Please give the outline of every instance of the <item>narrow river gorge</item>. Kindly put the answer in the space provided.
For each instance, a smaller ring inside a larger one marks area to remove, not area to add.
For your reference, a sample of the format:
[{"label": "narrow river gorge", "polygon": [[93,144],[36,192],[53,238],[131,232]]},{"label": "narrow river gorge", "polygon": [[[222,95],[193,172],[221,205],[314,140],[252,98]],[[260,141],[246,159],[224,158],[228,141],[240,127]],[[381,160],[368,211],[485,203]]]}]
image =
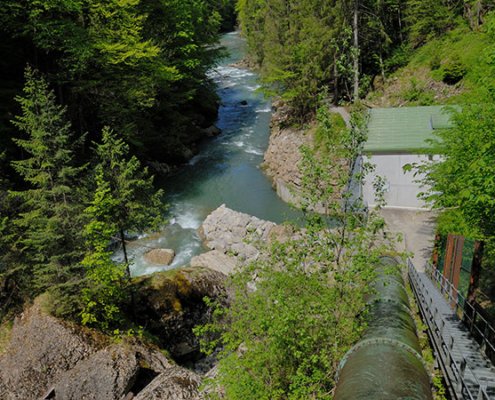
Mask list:
[{"label": "narrow river gorge", "polygon": [[[236,31],[223,36],[221,43],[229,52],[229,56],[225,59],[210,73],[217,86],[221,103],[217,125],[223,131],[219,136],[204,141],[200,146],[199,153],[186,165],[177,170],[174,174],[162,182],[169,208],[169,224],[158,234],[142,237],[131,244],[130,249],[133,261],[132,275],[141,275],[186,265],[192,257],[205,251],[197,231],[206,216],[223,203],[232,209],[278,223],[296,219],[299,213],[280,200],[268,179],[260,168],[270,135],[271,103],[260,92],[257,73],[233,66],[245,56],[245,42]],[[175,250],[176,256],[171,266],[163,267],[151,265],[144,260],[143,254],[151,248],[166,248]]]}]

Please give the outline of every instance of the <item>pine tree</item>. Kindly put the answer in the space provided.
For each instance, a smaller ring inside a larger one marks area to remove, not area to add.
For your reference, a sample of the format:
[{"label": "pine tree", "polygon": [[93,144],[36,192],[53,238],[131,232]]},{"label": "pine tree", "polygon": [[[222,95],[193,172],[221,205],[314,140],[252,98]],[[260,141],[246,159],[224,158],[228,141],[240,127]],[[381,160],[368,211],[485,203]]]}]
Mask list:
[{"label": "pine tree", "polygon": [[106,211],[115,228],[115,235],[118,235],[123,249],[127,268],[127,276],[130,277],[125,235],[125,231],[142,231],[149,228],[154,229],[158,228],[163,221],[164,206],[161,198],[163,193],[161,189],[156,191],[153,186],[153,177],[149,176],[147,167],[143,168],[136,156],[129,157],[129,146],[113,132],[105,127],[102,133],[102,142],[95,147],[98,160],[97,175],[106,182],[113,198],[112,206],[107,208]]},{"label": "pine tree", "polygon": [[411,44],[415,47],[422,45],[432,36],[436,36],[446,31],[453,24],[454,16],[448,0],[407,0],[407,7],[406,21],[409,28],[409,37]]},{"label": "pine tree", "polygon": [[57,104],[54,92],[49,89],[46,81],[31,69],[26,68],[26,82],[23,95],[16,98],[22,108],[22,114],[12,122],[26,135],[22,138],[16,138],[15,142],[26,154],[27,158],[11,162],[12,166],[25,182],[27,189],[11,193],[21,201],[21,211],[13,221],[17,234],[15,246],[25,263],[32,266],[35,290],[43,290],[71,279],[72,265],[79,260],[81,254],[79,213],[80,209],[80,201],[75,181],[82,168],[75,166],[74,155],[74,140],[71,130],[71,125],[65,119],[65,108]]}]

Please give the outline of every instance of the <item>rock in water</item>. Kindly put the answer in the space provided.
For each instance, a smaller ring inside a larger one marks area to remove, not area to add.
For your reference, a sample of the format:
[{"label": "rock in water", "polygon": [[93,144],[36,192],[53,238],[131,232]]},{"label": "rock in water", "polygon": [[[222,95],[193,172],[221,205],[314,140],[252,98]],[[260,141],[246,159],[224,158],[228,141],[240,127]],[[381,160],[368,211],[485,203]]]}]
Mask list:
[{"label": "rock in water", "polygon": [[222,133],[221,129],[214,125],[211,126],[203,130],[203,133],[208,137],[212,137],[220,135]]},{"label": "rock in water", "polygon": [[170,265],[173,261],[175,257],[175,253],[174,250],[168,249],[154,249],[144,254],[144,259],[149,263],[159,265]]},{"label": "rock in water", "polygon": [[241,262],[247,262],[256,260],[260,253],[258,247],[258,242],[266,242],[269,238],[270,232],[276,225],[275,223],[229,209],[224,204],[209,215],[205,220],[200,229],[200,234],[204,240],[207,247],[213,250],[217,250],[221,253],[236,256]]}]

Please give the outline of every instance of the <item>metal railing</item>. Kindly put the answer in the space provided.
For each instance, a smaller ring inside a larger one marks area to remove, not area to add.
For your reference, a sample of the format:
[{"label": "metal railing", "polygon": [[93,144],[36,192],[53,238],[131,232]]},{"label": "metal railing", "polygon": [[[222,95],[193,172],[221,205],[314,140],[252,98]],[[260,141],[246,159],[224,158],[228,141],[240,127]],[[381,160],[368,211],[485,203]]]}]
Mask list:
[{"label": "metal railing", "polygon": [[472,337],[477,341],[485,355],[493,361],[495,354],[495,329],[476,309],[454,286],[451,282],[444,277],[441,272],[436,269],[429,263],[427,263],[425,271],[432,281],[438,288],[442,294],[450,304],[453,310],[456,314],[466,325],[470,332]]},{"label": "metal railing", "polygon": [[[449,389],[452,395],[459,399],[461,398],[473,400],[491,400],[487,392],[487,387],[479,381],[462,352],[458,347],[453,337],[445,331],[446,321],[433,302],[433,298],[428,295],[428,291],[425,285],[421,280],[418,273],[411,260],[409,258],[408,263],[408,268],[409,278],[419,304],[423,317],[428,325],[430,337],[435,347],[437,355],[437,359],[449,384]],[[458,354],[462,355],[460,362],[454,357],[454,351]]]}]

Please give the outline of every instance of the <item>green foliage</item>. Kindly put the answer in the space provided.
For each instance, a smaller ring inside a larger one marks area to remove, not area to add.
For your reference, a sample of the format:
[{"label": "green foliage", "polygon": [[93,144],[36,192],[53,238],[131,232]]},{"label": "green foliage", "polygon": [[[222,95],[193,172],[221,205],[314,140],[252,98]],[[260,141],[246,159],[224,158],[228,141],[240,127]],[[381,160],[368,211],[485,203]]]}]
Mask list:
[{"label": "green foliage", "polygon": [[153,177],[149,175],[147,167],[143,167],[135,156],[129,157],[129,146],[112,131],[104,127],[101,143],[95,148],[98,164],[96,168],[97,185],[104,185],[97,180],[105,180],[105,185],[111,193],[112,199],[107,199],[103,210],[112,221],[114,234],[119,234],[125,252],[125,242],[124,231],[134,231],[139,232],[145,229],[158,229],[163,222],[164,206],[162,199],[163,190],[154,191],[153,182]]},{"label": "green foliage", "polygon": [[66,109],[56,104],[54,92],[48,89],[47,83],[28,67],[26,71],[26,84],[23,95],[16,98],[22,108],[22,115],[16,117],[14,124],[26,135],[15,139],[16,144],[24,151],[26,158],[12,162],[12,166],[25,182],[26,189],[10,193],[20,202],[20,213],[12,219],[13,241],[12,245],[25,264],[31,266],[30,279],[34,279],[34,287],[35,293],[76,278],[73,264],[81,254],[80,239],[80,198],[75,183],[82,169],[74,164],[75,141],[70,125],[65,118]]},{"label": "green foliage", "polygon": [[[494,157],[495,151],[495,103],[493,73],[495,66],[493,59],[495,49],[492,44],[488,49],[484,68],[490,72],[480,83],[475,95],[472,94],[466,98],[461,110],[455,109],[451,110],[454,128],[439,131],[435,152],[443,157],[443,162],[426,163],[418,167],[419,171],[428,173],[425,182],[432,188],[423,196],[444,212],[442,219],[445,230],[455,224],[459,227],[453,231],[463,230],[465,234],[479,238],[491,238],[495,229],[495,221],[493,217],[495,210],[495,184],[493,178],[495,161]],[[487,34],[493,35],[492,27],[495,19],[489,18],[487,24]]]},{"label": "green foliage", "polygon": [[452,85],[457,83],[463,79],[467,72],[466,66],[462,63],[458,57],[451,60],[442,66],[442,80],[446,83]]},{"label": "green foliage", "polygon": [[119,307],[124,299],[124,289],[125,265],[119,265],[111,259],[112,252],[107,248],[117,228],[113,218],[112,211],[119,206],[119,200],[114,197],[109,184],[104,178],[103,170],[100,166],[97,171],[96,180],[97,185],[92,203],[85,211],[89,221],[85,228],[84,235],[88,250],[82,264],[86,271],[87,286],[82,290],[82,298],[83,308],[80,314],[82,324],[98,327],[104,331],[109,331],[119,326],[123,318]]},{"label": "green foliage", "polygon": [[[182,150],[181,146],[169,147],[170,143],[186,144],[200,134],[197,126],[206,122],[200,114],[204,108],[207,122],[213,123],[216,114],[208,110],[215,107],[214,89],[206,73],[221,53],[216,44],[223,15],[232,19],[232,0],[166,0],[162,1],[142,0],[80,0],[51,2],[6,0],[0,12],[0,30],[6,43],[5,54],[15,52],[17,68],[24,68],[26,62],[47,72],[50,82],[57,85],[59,100],[68,105],[69,115],[77,132],[89,131],[91,138],[96,138],[102,126],[113,126],[132,147],[133,152],[149,159],[162,159],[165,153],[170,160]],[[26,52],[18,51],[15,46],[25,46]]]},{"label": "green foliage", "polygon": [[411,78],[409,87],[401,93],[401,97],[410,103],[410,105],[420,105],[425,106],[430,105],[434,103],[434,93],[431,89],[426,88],[424,83],[419,81],[415,78]]},{"label": "green foliage", "polygon": [[490,94],[477,104],[464,104],[462,112],[455,112],[453,118],[456,127],[440,132],[436,150],[440,154],[445,158],[443,162],[432,164],[423,165],[422,169],[428,172],[427,183],[431,184],[432,190],[426,195],[427,199],[433,201],[437,208],[455,208],[459,213],[457,218],[461,217],[472,230],[478,230],[481,235],[491,236],[495,228],[495,221],[493,217],[495,209],[494,198],[495,194],[492,176],[495,172],[493,168],[495,162],[493,158],[495,138],[494,122],[495,102]]},{"label": "green foliage", "polygon": [[[84,230],[87,252],[81,263],[86,272],[87,285],[82,291],[82,300],[83,308],[80,314],[83,325],[95,326],[104,331],[110,332],[122,326],[124,318],[121,308],[131,295],[127,290],[127,285],[130,275],[124,231],[130,230],[141,231],[148,228],[157,229],[163,221],[162,191],[154,191],[153,178],[149,176],[147,168],[143,168],[135,156],[129,157],[129,146],[106,127],[102,133],[102,141],[95,149],[98,163],[95,168],[95,186],[94,195],[90,205],[85,211],[88,222]],[[126,258],[123,264],[114,262],[108,245],[118,237],[120,241]]]},{"label": "green foliage", "polygon": [[[216,306],[213,322],[196,330],[202,337],[202,348],[208,351],[221,344],[219,372],[214,383],[225,390],[225,396],[230,399],[331,399],[335,375],[339,362],[346,352],[359,338],[365,326],[366,295],[370,293],[370,283],[374,276],[373,267],[384,248],[375,247],[376,234],[384,222],[373,213],[368,217],[354,213],[334,193],[341,194],[349,179],[350,170],[342,163],[329,162],[326,158],[331,149],[351,164],[363,138],[362,117],[355,117],[353,121],[354,129],[343,132],[343,127],[334,115],[322,108],[318,111],[320,135],[329,146],[324,153],[311,148],[305,150],[302,166],[306,203],[307,227],[290,238],[265,249],[260,259],[232,276],[229,286],[233,293],[231,307]],[[316,208],[315,201],[325,204],[326,218],[309,210]]]},{"label": "green foliage", "polygon": [[[240,0],[238,4],[239,18],[243,32],[246,36],[251,56],[261,67],[261,73],[267,90],[283,97],[293,108],[297,118],[302,121],[314,113],[318,105],[318,95],[326,85],[333,93],[335,102],[353,97],[352,90],[357,74],[371,82],[371,76],[384,69],[384,60],[399,43],[401,10],[399,1],[394,0],[382,1],[363,1],[354,2],[339,0],[326,1],[316,0],[305,0],[300,2],[276,0],[263,1],[255,0]],[[360,42],[356,45],[353,40],[353,34],[356,29]],[[359,19],[358,27],[354,26],[354,14]]]},{"label": "green foliage", "polygon": [[455,12],[455,4],[450,4],[451,2],[447,0],[407,0],[407,9],[406,20],[409,26],[409,35],[412,46],[417,47],[423,44],[430,39],[443,33],[454,26]]}]

